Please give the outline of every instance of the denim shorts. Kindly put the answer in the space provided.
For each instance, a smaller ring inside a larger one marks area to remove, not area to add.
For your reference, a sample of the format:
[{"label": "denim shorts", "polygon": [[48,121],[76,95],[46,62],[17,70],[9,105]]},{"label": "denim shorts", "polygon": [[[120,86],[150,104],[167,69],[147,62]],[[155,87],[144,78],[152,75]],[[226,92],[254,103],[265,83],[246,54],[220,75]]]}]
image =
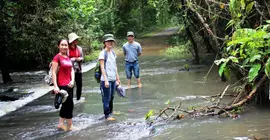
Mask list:
[{"label": "denim shorts", "polygon": [[132,77],[132,73],[134,73],[134,76],[138,79],[140,76],[140,69],[138,61],[134,62],[126,62],[125,68],[126,74],[127,79],[131,79]]}]

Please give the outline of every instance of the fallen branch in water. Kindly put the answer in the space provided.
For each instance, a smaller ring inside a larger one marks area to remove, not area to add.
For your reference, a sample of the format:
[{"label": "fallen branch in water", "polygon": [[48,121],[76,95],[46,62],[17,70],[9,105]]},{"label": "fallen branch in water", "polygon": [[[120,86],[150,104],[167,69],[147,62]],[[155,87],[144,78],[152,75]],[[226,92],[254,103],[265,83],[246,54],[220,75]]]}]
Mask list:
[{"label": "fallen branch in water", "polygon": [[[257,83],[255,87],[249,94],[250,95],[245,96],[247,97],[237,103],[231,105],[224,108],[227,112],[228,111],[238,107],[242,106],[255,95],[258,89],[267,79],[267,75],[264,75],[261,80]],[[223,112],[221,109],[218,114],[222,114]]]},{"label": "fallen branch in water", "polygon": [[217,107],[220,103],[220,102],[228,89],[230,85],[228,85],[223,92],[220,97],[217,103]]},{"label": "fallen branch in water", "polygon": [[[158,121],[164,121],[184,119],[187,116],[193,118],[207,116],[217,116],[222,114],[226,114],[228,116],[232,118],[237,118],[238,114],[230,110],[238,109],[244,105],[255,95],[257,91],[267,79],[267,75],[264,75],[259,81],[256,85],[252,91],[250,91],[248,95],[243,99],[235,103],[230,104],[232,105],[225,106],[220,105],[220,103],[224,96],[228,95],[226,93],[230,86],[231,85],[226,86],[226,87],[222,93],[214,96],[218,98],[218,100],[213,103],[211,104],[213,105],[209,105],[198,107],[193,107],[189,109],[185,109],[181,108],[182,106],[182,101],[178,102],[175,106],[171,107],[170,106],[165,108],[161,110],[155,120]],[[238,96],[233,96],[239,99],[239,96],[242,96],[244,92],[240,92]],[[162,117],[164,119],[159,119]]]}]

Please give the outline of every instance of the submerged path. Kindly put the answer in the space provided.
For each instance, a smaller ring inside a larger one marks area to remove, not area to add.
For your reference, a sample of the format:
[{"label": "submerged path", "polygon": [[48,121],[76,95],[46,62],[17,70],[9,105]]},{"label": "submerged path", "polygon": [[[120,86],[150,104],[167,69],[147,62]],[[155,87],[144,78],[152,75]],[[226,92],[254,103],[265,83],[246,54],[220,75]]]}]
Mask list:
[{"label": "submerged path", "polygon": [[[169,99],[172,103],[180,100],[184,100],[183,108],[204,103],[206,101],[196,97],[211,95],[221,92],[224,88],[226,84],[219,81],[217,72],[210,73],[207,83],[204,84],[204,78],[209,66],[203,66],[199,69],[192,70],[188,72],[179,71],[180,68],[187,63],[186,60],[171,60],[164,57],[161,52],[166,47],[165,40],[177,29],[171,28],[150,37],[143,38],[137,40],[143,45],[143,54],[140,58],[140,63],[143,88],[138,88],[134,87],[127,91],[127,98],[121,98],[116,95],[114,105],[117,121],[109,122],[103,120],[99,120],[103,115],[100,91],[99,86],[95,81],[93,77],[93,71],[85,72],[83,78],[83,91],[84,101],[76,103],[74,111],[74,126],[79,130],[68,132],[58,131],[56,127],[58,119],[58,110],[54,109],[53,104],[54,96],[47,94],[14,112],[0,118],[0,131],[1,139],[10,140],[27,140],[31,139],[52,140],[64,139],[73,140],[119,140],[154,139],[158,140],[165,139],[183,139],[187,140],[200,139],[225,139],[233,139],[238,137],[249,136],[250,133],[255,133],[268,134],[269,130],[270,115],[269,110],[262,110],[254,109],[253,113],[247,113],[238,120],[216,118],[203,118],[196,120],[185,120],[178,122],[167,124],[159,124],[155,126],[156,130],[155,134],[149,134],[150,131],[144,120],[144,116],[149,109],[158,110],[167,105],[163,104]],[[126,84],[124,68],[124,58],[121,54],[117,60],[122,83]],[[136,80],[133,80],[134,85]]]}]

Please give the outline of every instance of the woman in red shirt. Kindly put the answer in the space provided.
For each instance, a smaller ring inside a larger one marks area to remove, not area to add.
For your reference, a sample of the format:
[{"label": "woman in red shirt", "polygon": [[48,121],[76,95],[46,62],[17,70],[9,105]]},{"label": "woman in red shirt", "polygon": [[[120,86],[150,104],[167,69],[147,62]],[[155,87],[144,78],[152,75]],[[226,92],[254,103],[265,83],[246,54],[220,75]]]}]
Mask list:
[{"label": "woman in red shirt", "polygon": [[82,67],[81,65],[84,58],[83,55],[82,47],[78,46],[78,40],[79,36],[78,35],[74,33],[70,33],[68,36],[69,46],[68,55],[71,60],[73,64],[73,66],[75,73],[76,92],[77,101],[78,100],[80,100],[82,91]]},{"label": "woman in red shirt", "polygon": [[[60,115],[58,127],[60,129],[67,130],[71,130],[72,124],[73,110],[74,106],[73,101],[73,92],[72,92],[74,84],[74,71],[71,60],[70,59],[67,54],[68,48],[68,41],[64,39],[63,39],[58,42],[59,53],[53,58],[52,67],[52,71],[53,71],[52,75],[54,87],[54,94],[58,94],[60,90],[65,90],[67,91],[69,96],[68,96],[66,101],[63,103],[61,107],[59,117]],[[66,119],[67,127],[65,127],[64,122]]]}]

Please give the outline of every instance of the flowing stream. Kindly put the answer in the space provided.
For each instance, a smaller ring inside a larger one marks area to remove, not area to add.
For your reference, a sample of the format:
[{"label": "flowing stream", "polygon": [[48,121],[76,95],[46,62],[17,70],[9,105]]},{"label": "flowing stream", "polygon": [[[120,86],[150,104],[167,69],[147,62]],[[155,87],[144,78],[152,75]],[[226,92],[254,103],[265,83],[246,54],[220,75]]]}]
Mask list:
[{"label": "flowing stream", "polygon": [[[143,88],[136,88],[136,86],[126,91],[127,98],[121,98],[115,95],[114,107],[114,111],[119,112],[115,116],[118,121],[108,122],[100,119],[103,115],[101,97],[98,84],[94,81],[93,74],[93,69],[83,74],[83,92],[84,100],[80,102],[76,103],[74,111],[74,126],[78,129],[70,132],[57,131],[56,127],[58,120],[58,110],[54,109],[53,102],[54,96],[49,93],[19,109],[0,118],[0,140],[30,140],[34,139],[45,140],[54,140],[58,139],[73,140],[135,140],[139,139],[142,140],[146,139],[163,140],[224,140],[239,139],[244,140],[251,136],[256,135],[269,137],[270,127],[270,108],[249,107],[239,119],[234,120],[230,118],[208,117],[192,119],[187,118],[183,120],[167,123],[160,123],[154,125],[156,131],[150,134],[150,129],[144,119],[144,115],[151,109],[155,110],[159,110],[167,106],[165,102],[169,100],[174,103],[180,100],[184,100],[183,107],[196,106],[204,103],[207,101],[199,97],[214,95],[222,92],[228,83],[220,82],[217,70],[218,69],[214,68],[205,82],[204,78],[210,66],[201,65],[193,68],[189,71],[179,71],[184,65],[188,63],[185,59],[174,60],[168,59],[161,55],[161,50],[165,48],[164,40],[171,30],[167,30],[165,35],[159,34],[156,36],[147,38],[140,40],[143,46],[143,54],[140,58],[141,75],[143,84]],[[124,69],[124,57],[120,54],[117,59],[118,63],[119,73],[123,83],[126,84]],[[135,79],[132,83],[135,84]]]}]

